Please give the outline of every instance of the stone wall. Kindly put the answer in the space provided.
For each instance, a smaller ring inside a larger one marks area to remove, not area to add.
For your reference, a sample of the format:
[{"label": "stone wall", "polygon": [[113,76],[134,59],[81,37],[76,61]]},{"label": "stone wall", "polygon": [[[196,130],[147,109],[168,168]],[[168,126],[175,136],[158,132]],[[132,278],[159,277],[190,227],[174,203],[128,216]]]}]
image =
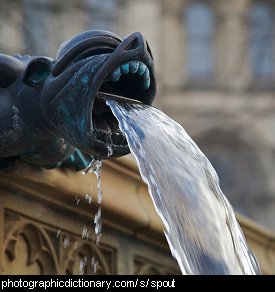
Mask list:
[{"label": "stone wall", "polygon": [[[110,161],[105,161],[101,175],[101,180],[103,195],[103,201],[101,207],[103,229],[99,245],[96,241],[94,219],[99,207],[97,200],[96,175],[90,174],[85,176],[81,173],[68,169],[58,169],[50,170],[40,169],[24,164],[17,164],[13,168],[1,173],[0,180],[0,246],[1,252],[0,271],[4,274],[136,274],[179,274],[180,271],[176,262],[172,257],[163,232],[164,227],[155,210],[145,184],[140,176],[133,157],[129,156]],[[275,271],[275,236],[269,231],[257,225],[252,221],[238,214],[238,220],[244,232],[249,244],[254,251],[264,273],[272,275]]]},{"label": "stone wall", "polygon": [[97,200],[96,175],[90,174],[85,176],[81,173],[66,169],[46,170],[19,164],[8,171],[1,173],[0,182],[0,247],[1,251],[0,270],[3,274],[133,274],[180,274],[176,261],[171,256],[169,249],[162,232],[163,226],[155,212],[146,188],[138,174],[133,171],[130,166],[126,167],[119,163],[107,162],[103,169],[101,176],[102,180],[103,202],[101,207],[102,233],[99,241],[95,233],[94,219],[99,207]]},{"label": "stone wall", "polygon": [[[1,173],[0,182],[0,246],[1,253],[0,270],[3,274],[141,274],[181,274],[176,262],[172,257],[163,232],[164,227],[155,210],[145,184],[140,177],[134,158],[130,156],[104,162],[101,177],[103,196],[103,201],[101,207],[101,216],[103,229],[99,244],[96,239],[94,219],[99,207],[97,200],[97,182],[95,174],[84,174],[68,169],[57,169],[49,170],[41,169],[24,164],[17,164],[13,168]],[[249,244],[255,253],[264,274],[273,274],[275,270],[275,238],[274,234],[242,216],[237,216]]]}]

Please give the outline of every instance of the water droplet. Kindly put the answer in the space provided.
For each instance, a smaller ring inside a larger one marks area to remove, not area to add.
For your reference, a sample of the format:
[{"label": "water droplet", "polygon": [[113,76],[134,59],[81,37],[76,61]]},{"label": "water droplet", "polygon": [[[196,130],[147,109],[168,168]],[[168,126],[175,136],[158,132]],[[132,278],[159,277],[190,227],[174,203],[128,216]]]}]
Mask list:
[{"label": "water droplet", "polygon": [[67,237],[64,237],[63,243],[63,247],[66,248],[69,246],[70,242],[70,241],[69,237],[65,236]]},{"label": "water droplet", "polygon": [[61,230],[60,228],[57,232],[56,238],[57,237],[58,238],[61,232]]},{"label": "water droplet", "polygon": [[84,257],[80,259],[79,271],[81,275],[83,275],[85,271],[84,269],[85,269],[87,262],[87,258],[85,255]]},{"label": "water droplet", "polygon": [[96,245],[99,246],[100,245],[101,233],[97,235],[96,238]]},{"label": "water droplet", "polygon": [[88,239],[89,233],[87,228],[86,225],[84,225],[82,230],[82,234],[81,237],[84,238]]},{"label": "water droplet", "polygon": [[75,200],[76,202],[77,207],[79,205],[80,201],[80,200],[76,194]]},{"label": "water droplet", "polygon": [[97,213],[96,213],[94,218],[95,230],[95,234],[98,235],[101,233],[102,228],[101,213],[101,206],[100,206]]},{"label": "water droplet", "polygon": [[91,204],[93,200],[92,201],[92,197],[88,194],[86,194],[85,199],[88,200],[88,203]]},{"label": "water droplet", "polygon": [[107,150],[108,152],[107,156],[110,157],[113,155],[113,149],[111,145],[106,145]]}]

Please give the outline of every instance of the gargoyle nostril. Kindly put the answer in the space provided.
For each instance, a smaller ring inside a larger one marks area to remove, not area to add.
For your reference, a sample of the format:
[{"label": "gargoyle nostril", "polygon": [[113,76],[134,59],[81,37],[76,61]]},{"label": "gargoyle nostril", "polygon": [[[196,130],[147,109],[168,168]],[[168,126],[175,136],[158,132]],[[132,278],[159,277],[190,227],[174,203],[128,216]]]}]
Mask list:
[{"label": "gargoyle nostril", "polygon": [[139,46],[139,42],[138,38],[136,38],[130,42],[125,48],[125,50],[133,50],[138,48]]},{"label": "gargoyle nostril", "polygon": [[[143,37],[140,33],[134,33],[134,34],[130,36],[130,37],[124,40],[128,41],[126,40],[128,39],[129,43],[124,47],[124,50],[129,51],[137,49],[143,49],[148,52],[151,58],[153,59],[152,53],[147,41]],[[130,38],[133,38],[132,41]]]}]

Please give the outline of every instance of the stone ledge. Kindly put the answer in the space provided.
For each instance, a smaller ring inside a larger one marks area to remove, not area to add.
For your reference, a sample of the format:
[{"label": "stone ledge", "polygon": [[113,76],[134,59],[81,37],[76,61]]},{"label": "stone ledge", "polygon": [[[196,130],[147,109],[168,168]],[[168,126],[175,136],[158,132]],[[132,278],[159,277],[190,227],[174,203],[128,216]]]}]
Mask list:
[{"label": "stone ledge", "polygon": [[[156,212],[147,191],[147,187],[139,176],[138,169],[134,167],[133,159],[123,159],[104,161],[101,176],[101,182],[103,194],[103,201],[102,206],[104,215],[102,217],[103,223],[125,233],[148,242],[162,248],[169,249],[163,234],[163,225]],[[39,200],[52,206],[55,206],[73,214],[77,213],[83,216],[92,218],[98,207],[97,201],[96,176],[93,174],[82,175],[81,171],[77,172],[70,169],[56,169],[48,170],[21,163],[1,173],[0,180],[0,186],[13,191],[19,192]],[[92,208],[93,212],[91,214],[91,207],[87,204],[82,204],[76,205],[76,197],[84,201],[87,193],[91,194],[94,202]]]},{"label": "stone ledge", "polygon": [[[154,208],[152,201],[148,193],[147,186],[142,180],[139,174],[138,168],[132,155],[112,160],[104,161],[101,176],[101,181],[103,196],[102,211],[103,209],[102,219],[103,223],[122,232],[147,242],[157,247],[168,250],[168,246],[163,233],[164,227]],[[88,174],[85,176],[80,172],[76,172],[70,169],[58,169],[48,170],[39,168],[25,164],[17,164],[12,168],[1,173],[0,180],[0,186],[15,192],[19,192],[23,194],[36,199],[52,206],[60,208],[69,213],[92,218],[98,208],[98,204],[96,203],[97,191],[96,187],[97,183],[95,174]],[[254,251],[257,257],[263,272],[267,274],[275,273],[275,234],[252,221],[247,218],[237,214],[237,218],[250,245]],[[76,197],[84,201],[87,193],[92,194],[93,199],[92,210],[91,214],[91,206],[87,204],[82,204],[76,205]]]}]

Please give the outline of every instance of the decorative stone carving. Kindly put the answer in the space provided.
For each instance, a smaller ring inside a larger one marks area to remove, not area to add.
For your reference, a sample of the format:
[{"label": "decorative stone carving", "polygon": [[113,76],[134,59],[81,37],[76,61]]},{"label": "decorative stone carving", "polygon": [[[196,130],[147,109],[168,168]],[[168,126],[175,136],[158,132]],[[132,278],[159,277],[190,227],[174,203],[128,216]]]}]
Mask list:
[{"label": "decorative stone carving", "polygon": [[5,228],[4,248],[3,271],[4,274],[36,274],[40,275],[47,274],[98,274],[111,274],[115,273],[115,250],[102,244],[98,246],[92,241],[87,239],[83,239],[79,236],[58,230],[39,222],[27,218],[10,210],[6,210],[4,218]]},{"label": "decorative stone carving", "polygon": [[[5,230],[6,233],[5,238],[4,274],[56,274],[57,270],[57,258],[53,248],[53,246],[47,233],[38,225],[34,222],[30,222],[21,218],[21,217],[11,213],[5,213],[5,223],[6,221]],[[18,222],[14,223],[14,218]]]},{"label": "decorative stone carving", "polygon": [[[88,204],[84,194],[90,192],[93,176],[84,176],[80,173],[58,169],[48,170],[21,165],[11,173],[2,173],[0,177],[0,247],[2,256],[0,258],[0,274],[93,274],[96,266],[96,274],[180,274],[179,269],[169,250],[163,234],[163,227],[158,216],[154,212],[154,208],[144,185],[132,163],[124,158],[112,161],[105,161],[102,176],[102,185],[104,189],[104,196],[102,204],[103,214],[103,233],[98,246],[94,242],[91,234],[82,238],[83,226],[94,229],[93,220],[97,208]],[[274,246],[275,238],[273,233],[258,226],[253,222],[242,216],[238,215],[238,219],[251,247],[255,251],[263,272],[267,274],[274,274]],[[76,195],[82,200],[77,206],[76,202]],[[131,205],[135,201],[135,210]],[[116,184],[121,185],[117,190]],[[96,185],[96,178],[92,184]]]},{"label": "decorative stone carving", "polygon": [[111,274],[110,268],[111,262],[108,263],[104,257],[104,255],[94,243],[86,242],[82,240],[79,244],[78,241],[75,241],[74,248],[71,248],[71,251],[66,262],[65,271],[66,274],[74,275],[79,274],[81,275],[88,274],[106,275]]}]

